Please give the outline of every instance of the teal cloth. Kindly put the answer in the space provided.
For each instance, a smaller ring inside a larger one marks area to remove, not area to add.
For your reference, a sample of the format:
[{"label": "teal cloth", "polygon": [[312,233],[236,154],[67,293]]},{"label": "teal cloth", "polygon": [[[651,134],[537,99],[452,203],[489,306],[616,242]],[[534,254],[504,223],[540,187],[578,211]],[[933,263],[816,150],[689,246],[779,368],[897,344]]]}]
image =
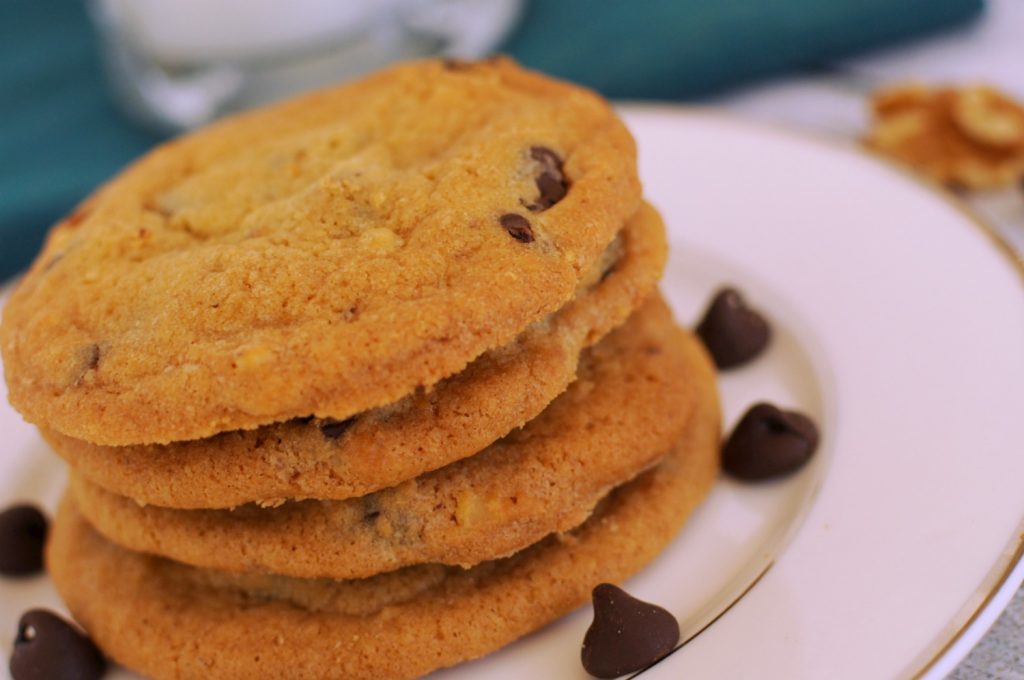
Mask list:
[{"label": "teal cloth", "polygon": [[806,68],[819,67],[843,57],[938,30],[977,17],[983,8],[983,0],[638,0],[634,2],[596,2],[592,0],[540,0],[533,3],[523,22],[503,48],[528,66],[590,86],[609,97],[620,99],[692,99],[760,78]]},{"label": "teal cloth", "polygon": [[[640,0],[628,3],[587,0],[534,0],[502,49],[527,65],[580,82],[616,98],[688,100],[759,78],[821,65],[856,52],[920,35],[968,20],[981,13],[983,0]],[[3,0],[0,8],[0,280],[25,267],[39,247],[46,229],[97,185],[160,139],[122,119],[106,96],[95,39],[80,0]]]}]

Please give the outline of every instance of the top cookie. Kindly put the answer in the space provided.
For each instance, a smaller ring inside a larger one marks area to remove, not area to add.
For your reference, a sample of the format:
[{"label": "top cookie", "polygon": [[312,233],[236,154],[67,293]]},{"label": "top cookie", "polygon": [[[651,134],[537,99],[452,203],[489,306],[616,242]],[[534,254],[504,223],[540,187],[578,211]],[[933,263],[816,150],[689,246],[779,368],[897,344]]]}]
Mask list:
[{"label": "top cookie", "polygon": [[159,147],[103,187],[51,232],[43,251],[5,308],[0,340],[11,402],[31,421],[96,444],[118,445],[186,440],[306,415],[340,418],[390,402],[457,372],[484,350],[507,343],[531,323],[570,301],[578,284],[640,202],[633,140],[606,102],[588,91],[524,70],[505,58],[463,66],[429,61],[399,65],[362,80],[229,119]]}]

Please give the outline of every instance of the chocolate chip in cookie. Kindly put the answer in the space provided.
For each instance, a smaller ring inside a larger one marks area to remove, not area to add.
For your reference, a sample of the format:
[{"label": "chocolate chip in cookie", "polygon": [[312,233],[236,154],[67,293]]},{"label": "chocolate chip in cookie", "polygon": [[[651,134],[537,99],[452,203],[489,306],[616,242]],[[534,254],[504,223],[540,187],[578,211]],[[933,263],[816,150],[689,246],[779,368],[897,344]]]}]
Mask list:
[{"label": "chocolate chip in cookie", "polygon": [[343,420],[333,420],[329,419],[321,422],[320,427],[321,432],[325,438],[335,440],[343,436],[348,429],[354,424],[356,419],[354,417]]},{"label": "chocolate chip in cookie", "polygon": [[530,157],[540,165],[540,172],[535,180],[539,195],[535,201],[527,206],[530,211],[537,212],[547,210],[565,197],[568,191],[569,185],[563,171],[563,161],[553,150],[544,146],[533,146],[530,150]]},{"label": "chocolate chip in cookie", "polygon": [[503,214],[499,219],[500,223],[505,230],[516,240],[523,243],[530,243],[534,241],[534,234],[531,226],[528,220],[520,215],[513,213]]},{"label": "chocolate chip in cookie", "polygon": [[99,364],[101,356],[101,350],[98,344],[93,344],[84,349],[84,353],[86,360],[86,370],[95,370]]}]

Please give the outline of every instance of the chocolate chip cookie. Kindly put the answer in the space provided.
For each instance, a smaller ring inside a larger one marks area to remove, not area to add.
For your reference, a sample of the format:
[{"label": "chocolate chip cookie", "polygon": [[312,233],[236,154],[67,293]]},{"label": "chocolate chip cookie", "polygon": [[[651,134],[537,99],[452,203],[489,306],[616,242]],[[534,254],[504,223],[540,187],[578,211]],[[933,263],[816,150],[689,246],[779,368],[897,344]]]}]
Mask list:
[{"label": "chocolate chip cookie", "polygon": [[716,477],[719,416],[711,364],[697,343],[685,344],[696,394],[695,408],[680,444],[659,466],[610,494],[580,528],[563,535],[553,536],[509,558],[484,563],[471,569],[419,567],[389,575],[385,581],[348,582],[243,576],[209,572],[119,548],[92,530],[68,498],[56,519],[47,558],[57,587],[73,614],[108,655],[130,668],[152,678],[288,677],[293,678],[410,678],[491,652],[587,602],[595,583],[620,582],[652,560],[675,534]]},{"label": "chocolate chip cookie", "polygon": [[654,290],[666,257],[664,227],[655,209],[646,204],[624,227],[616,246],[596,272],[595,282],[545,322],[538,322],[509,345],[486,352],[464,370],[428,391],[420,391],[394,404],[343,420],[300,419],[250,430],[223,433],[207,439],[161,445],[105,447],[44,430],[47,441],[82,476],[112,492],[149,505],[182,508],[226,508],[254,502],[272,506],[285,499],[311,498],[341,500],[392,486],[475,453],[537,415],[574,378],[580,351],[623,321]]},{"label": "chocolate chip cookie", "polygon": [[675,325],[667,305],[656,295],[627,322],[582,356],[578,379],[539,416],[480,453],[436,471],[370,495],[343,501],[310,500],[266,509],[251,505],[231,510],[179,510],[140,505],[79,478],[71,486],[78,509],[104,536],[130,549],[157,554],[197,566],[234,571],[261,571],[300,577],[361,578],[413,564],[440,563],[467,566],[513,553],[552,533],[567,530],[583,522],[601,497],[662,459],[682,435],[693,405],[694,362],[686,347],[698,341]]},{"label": "chocolate chip cookie", "polygon": [[29,421],[71,437],[102,445],[126,445],[190,440],[310,415],[338,420],[391,403],[458,372],[484,351],[510,343],[529,326],[564,306],[641,201],[633,139],[607,103],[591,92],[526,70],[500,57],[453,70],[439,60],[401,64],[355,82],[233,117],[158,147],[100,189],[51,232],[38,259],[9,299],[0,328],[0,343],[11,402]]}]

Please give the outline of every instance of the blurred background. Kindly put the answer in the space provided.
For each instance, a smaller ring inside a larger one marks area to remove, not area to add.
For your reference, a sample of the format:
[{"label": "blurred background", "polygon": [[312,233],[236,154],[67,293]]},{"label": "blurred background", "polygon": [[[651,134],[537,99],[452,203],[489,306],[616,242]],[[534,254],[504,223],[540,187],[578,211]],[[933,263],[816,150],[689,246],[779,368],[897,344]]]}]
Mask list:
[{"label": "blurred background", "polygon": [[[722,107],[734,114],[862,139],[872,128],[870,100],[877,88],[913,80],[958,88],[986,82],[1003,93],[931,98],[915,90],[902,94],[900,107],[910,100],[918,123],[961,110],[981,115],[981,136],[1003,145],[998,178],[934,176],[960,192],[1019,248],[1024,250],[1024,113],[1014,102],[1024,101],[1024,0],[643,0],[628,3],[562,0],[2,0],[0,10],[0,282],[13,276],[30,262],[48,227],[123,165],[163,139],[228,113],[313,87],[344,80],[396,60],[432,55],[469,60],[502,51],[532,67],[585,84],[618,101],[683,102]],[[1024,678],[1024,607],[1020,597],[954,677],[959,679]],[[968,157],[976,140],[956,140]]]}]

